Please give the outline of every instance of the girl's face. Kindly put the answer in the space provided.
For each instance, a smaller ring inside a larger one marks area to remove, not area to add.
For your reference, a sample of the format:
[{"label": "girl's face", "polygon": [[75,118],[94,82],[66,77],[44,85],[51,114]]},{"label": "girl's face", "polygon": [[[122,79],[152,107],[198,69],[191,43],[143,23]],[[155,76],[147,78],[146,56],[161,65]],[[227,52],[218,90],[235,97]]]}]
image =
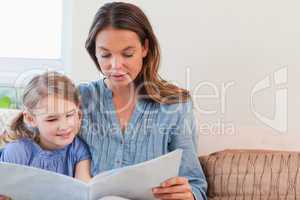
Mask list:
[{"label": "girl's face", "polygon": [[111,27],[103,30],[98,33],[96,37],[95,44],[95,53],[102,72],[107,77],[110,84],[117,87],[121,86],[125,86],[134,81],[140,72],[142,68],[143,62],[143,58],[146,57],[148,50],[148,41],[146,40],[145,44],[141,44],[138,36],[135,32],[127,30],[111,28]]},{"label": "girl's face", "polygon": [[38,128],[40,136],[40,144],[42,148],[49,150],[60,149],[70,144],[78,132],[80,127],[81,117],[79,109],[77,105],[72,102],[56,96],[48,96],[40,101],[34,111],[34,115],[30,116],[25,114],[25,119],[29,122],[31,126]]}]

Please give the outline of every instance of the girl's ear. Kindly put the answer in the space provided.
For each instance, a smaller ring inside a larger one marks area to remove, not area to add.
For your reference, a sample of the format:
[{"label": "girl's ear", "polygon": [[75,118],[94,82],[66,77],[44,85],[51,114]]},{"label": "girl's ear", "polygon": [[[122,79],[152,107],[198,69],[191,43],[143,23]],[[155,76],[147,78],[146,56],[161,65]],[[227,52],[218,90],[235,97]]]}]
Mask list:
[{"label": "girl's ear", "polygon": [[147,56],[149,47],[149,40],[147,39],[145,39],[145,41],[142,48],[143,48],[142,51],[142,57],[145,58]]},{"label": "girl's ear", "polygon": [[82,121],[83,115],[82,111],[79,109],[78,110],[78,120],[79,118],[78,124],[78,128],[77,126],[78,130],[77,131],[79,132],[81,128]]},{"label": "girl's ear", "polygon": [[37,127],[37,125],[36,118],[31,114],[27,111],[24,111],[23,114],[24,119],[24,123],[25,123],[32,127]]},{"label": "girl's ear", "polygon": [[80,122],[81,121],[83,116],[82,109],[82,99],[80,95],[79,99],[80,97],[79,103],[76,105],[77,109],[77,113],[79,117]]}]

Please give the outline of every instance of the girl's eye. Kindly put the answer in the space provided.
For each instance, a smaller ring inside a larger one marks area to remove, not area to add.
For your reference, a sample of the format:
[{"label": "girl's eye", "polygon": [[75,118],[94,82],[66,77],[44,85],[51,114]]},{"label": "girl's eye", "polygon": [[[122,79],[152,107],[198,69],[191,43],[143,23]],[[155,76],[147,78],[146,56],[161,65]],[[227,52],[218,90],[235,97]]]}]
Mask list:
[{"label": "girl's eye", "polygon": [[75,114],[73,112],[72,114],[68,114],[67,117],[71,117]]}]

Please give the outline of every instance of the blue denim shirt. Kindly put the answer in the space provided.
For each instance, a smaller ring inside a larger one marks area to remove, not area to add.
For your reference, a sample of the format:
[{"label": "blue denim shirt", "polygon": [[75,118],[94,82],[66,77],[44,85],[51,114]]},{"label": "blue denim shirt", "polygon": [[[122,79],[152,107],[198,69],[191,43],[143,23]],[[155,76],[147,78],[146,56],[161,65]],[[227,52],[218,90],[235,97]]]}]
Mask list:
[{"label": "blue denim shirt", "polygon": [[89,145],[92,156],[92,175],[96,175],[101,172],[139,163],[162,155],[179,148],[183,149],[183,155],[179,173],[179,176],[183,176],[188,178],[195,196],[197,200],[206,200],[207,183],[197,156],[197,134],[195,120],[192,109],[192,102],[172,104],[171,105],[161,104],[147,100],[139,99],[128,125],[123,134],[122,132],[115,111],[114,104],[112,98],[112,92],[102,79],[88,83],[79,85],[82,102],[83,120],[80,135],[83,140]]},{"label": "blue denim shirt", "polygon": [[80,161],[92,159],[87,146],[80,138],[76,137],[75,138],[72,143],[68,145],[61,149],[50,151],[42,149],[34,140],[27,138],[19,139],[6,144],[4,149],[0,156],[0,162],[6,162],[29,166],[46,170],[62,174],[73,177],[75,176],[75,167]]}]

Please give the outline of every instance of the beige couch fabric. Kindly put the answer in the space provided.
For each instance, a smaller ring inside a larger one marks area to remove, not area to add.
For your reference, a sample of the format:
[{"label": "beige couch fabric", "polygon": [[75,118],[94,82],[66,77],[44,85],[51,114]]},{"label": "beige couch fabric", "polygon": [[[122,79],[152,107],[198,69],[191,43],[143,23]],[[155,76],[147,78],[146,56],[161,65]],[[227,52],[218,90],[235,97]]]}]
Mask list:
[{"label": "beige couch fabric", "polygon": [[291,200],[300,199],[300,153],[296,152],[267,151],[253,150],[226,150],[221,152],[217,152],[207,156],[199,157],[208,182],[208,195],[210,200],[221,200],[226,199],[231,200],[252,200],[280,200],[284,199]]}]

